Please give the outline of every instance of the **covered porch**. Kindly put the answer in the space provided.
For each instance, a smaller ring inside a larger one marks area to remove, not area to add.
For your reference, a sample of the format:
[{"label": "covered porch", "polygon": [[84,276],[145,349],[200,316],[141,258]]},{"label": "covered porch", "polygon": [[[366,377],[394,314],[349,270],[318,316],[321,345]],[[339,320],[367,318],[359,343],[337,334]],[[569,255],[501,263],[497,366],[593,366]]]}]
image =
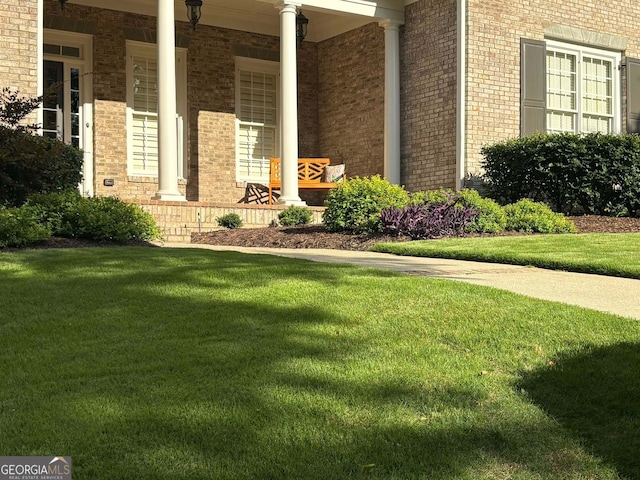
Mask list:
[{"label": "covered porch", "polygon": [[[285,205],[302,204],[297,185],[297,157],[330,157],[333,163],[346,163],[350,176],[380,174],[400,184],[400,71],[399,30],[404,20],[405,0],[316,0],[291,2],[279,0],[204,0],[194,29],[183,0],[41,0],[42,29],[39,39],[42,55],[41,91],[47,86],[47,67],[60,64],[73,70],[79,82],[71,79],[68,129],[85,151],[85,194],[112,195],[139,202],[264,203],[255,195],[268,181],[268,157],[282,157],[283,179],[281,203]],[[309,21],[306,39],[297,46],[296,17],[301,11]],[[65,51],[79,54],[70,60]]]}]

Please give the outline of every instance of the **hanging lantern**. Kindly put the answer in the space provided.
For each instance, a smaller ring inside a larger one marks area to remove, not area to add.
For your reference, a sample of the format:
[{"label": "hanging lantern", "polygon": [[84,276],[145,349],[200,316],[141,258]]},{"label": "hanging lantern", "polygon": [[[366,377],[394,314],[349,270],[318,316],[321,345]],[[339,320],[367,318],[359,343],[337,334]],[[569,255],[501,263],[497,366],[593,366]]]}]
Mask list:
[{"label": "hanging lantern", "polygon": [[187,15],[189,22],[192,24],[194,32],[201,17],[202,0],[185,0],[185,4],[187,8]]},{"label": "hanging lantern", "polygon": [[299,48],[306,37],[307,36],[307,32],[309,20],[303,15],[301,9],[296,16],[296,29],[297,47]]}]

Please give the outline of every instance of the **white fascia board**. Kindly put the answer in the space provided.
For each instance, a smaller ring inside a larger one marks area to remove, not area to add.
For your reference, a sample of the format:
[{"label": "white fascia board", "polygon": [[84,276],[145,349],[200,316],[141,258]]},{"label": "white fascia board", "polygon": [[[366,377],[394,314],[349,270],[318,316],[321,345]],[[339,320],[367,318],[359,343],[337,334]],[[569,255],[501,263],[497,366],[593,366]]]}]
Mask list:
[{"label": "white fascia board", "polygon": [[[295,0],[295,3],[300,4],[302,8],[311,8],[320,11],[326,11],[357,15],[379,20],[393,20],[402,23],[404,22],[404,5],[403,0],[379,0],[375,1],[361,0]],[[257,0],[260,1],[275,4],[282,2],[282,0]]]}]

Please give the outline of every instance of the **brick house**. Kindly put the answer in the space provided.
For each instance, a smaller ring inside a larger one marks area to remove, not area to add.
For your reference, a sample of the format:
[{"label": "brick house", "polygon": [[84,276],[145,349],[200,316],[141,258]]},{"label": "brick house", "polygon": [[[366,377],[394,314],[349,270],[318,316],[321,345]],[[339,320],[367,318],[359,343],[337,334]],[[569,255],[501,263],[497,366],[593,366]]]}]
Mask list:
[{"label": "brick house", "polygon": [[[84,192],[91,195],[114,195],[146,205],[264,204],[269,156],[281,156],[284,176],[294,173],[296,157],[330,157],[333,163],[345,163],[349,176],[381,174],[411,190],[463,186],[479,172],[481,145],[537,131],[640,131],[640,67],[634,57],[640,57],[640,3],[624,0],[603,3],[585,0],[250,0],[203,0],[202,15],[194,31],[181,0],[25,0],[0,4],[1,39],[0,68],[4,86],[14,87],[26,95],[36,95],[53,82],[64,81],[58,97],[46,103],[40,113],[43,133],[80,146],[85,151]],[[308,35],[296,49],[295,20],[300,9],[309,20]],[[290,183],[283,190],[284,203],[297,203],[303,193]]]}]

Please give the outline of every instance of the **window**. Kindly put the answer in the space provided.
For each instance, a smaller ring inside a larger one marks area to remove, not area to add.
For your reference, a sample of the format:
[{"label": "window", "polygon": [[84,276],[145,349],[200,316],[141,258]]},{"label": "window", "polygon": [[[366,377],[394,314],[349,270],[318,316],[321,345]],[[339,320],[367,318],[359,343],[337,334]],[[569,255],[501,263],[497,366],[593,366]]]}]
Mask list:
[{"label": "window", "polygon": [[[157,77],[158,73],[157,56],[157,49],[155,45],[136,42],[127,42],[127,77],[128,169],[130,175],[157,176],[158,172],[158,100]],[[177,111],[176,126],[178,137],[178,177],[185,177],[186,139],[186,132],[184,126],[186,115],[186,52],[182,49],[176,49],[176,65]]]},{"label": "window", "polygon": [[563,132],[586,133],[591,132],[614,133],[619,131],[619,89],[618,66],[620,62],[620,54],[548,41],[546,45],[546,128],[547,132]]},{"label": "window", "polygon": [[236,65],[236,176],[238,181],[253,182],[259,183],[268,181],[270,164],[269,158],[278,156],[279,131],[278,126],[278,85],[279,65],[274,62],[237,58]]}]

